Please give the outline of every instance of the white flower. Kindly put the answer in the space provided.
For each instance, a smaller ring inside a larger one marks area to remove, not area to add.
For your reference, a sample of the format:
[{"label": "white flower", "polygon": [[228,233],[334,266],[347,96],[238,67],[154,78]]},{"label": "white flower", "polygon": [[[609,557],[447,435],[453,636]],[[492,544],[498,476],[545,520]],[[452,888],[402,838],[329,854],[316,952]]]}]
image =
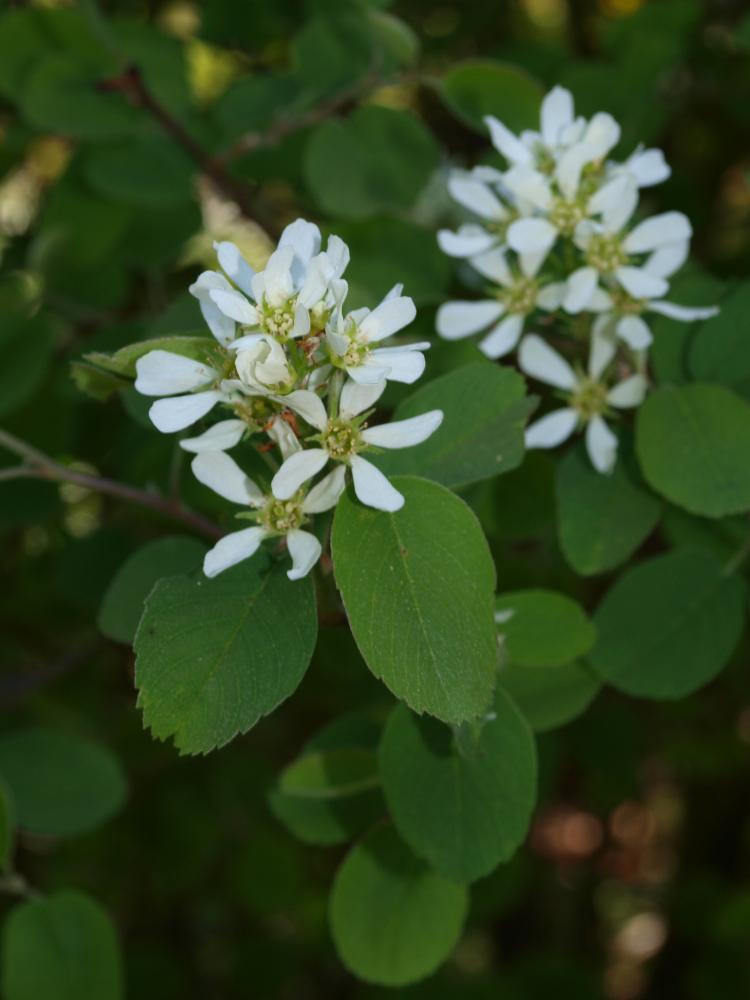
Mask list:
[{"label": "white flower", "polygon": [[271,495],[264,495],[257,485],[247,477],[234,460],[223,451],[198,453],[191,464],[197,479],[225,499],[250,507],[257,522],[254,526],[226,535],[205,556],[203,569],[206,576],[212,577],[254,554],[265,538],[284,537],[293,565],[286,575],[292,580],[300,579],[308,574],[322,553],[321,544],[313,534],[302,529],[309,515],[327,510],[334,507],[344,487],[344,468],[339,466],[304,495],[300,494],[282,501]]},{"label": "white flower", "polygon": [[614,467],[617,451],[617,438],[608,427],[604,417],[609,408],[621,409],[637,407],[643,401],[647,388],[646,379],[639,374],[629,376],[610,388],[603,377],[605,370],[613,359],[616,351],[614,339],[602,336],[592,337],[587,374],[576,373],[569,363],[539,336],[531,334],[522,341],[519,353],[519,366],[529,376],[564,391],[568,397],[568,405],[546,415],[529,426],[526,431],[526,447],[530,449],[539,448],[552,448],[562,443],[580,426],[585,426],[586,447],[592,463],[598,472],[607,473]]},{"label": "white flower", "polygon": [[265,393],[282,393],[291,389],[296,381],[296,377],[288,362],[287,356],[282,345],[275,339],[267,335],[260,335],[256,341],[237,351],[235,362],[236,372],[243,385],[256,392]]},{"label": "white flower", "polygon": [[220,373],[208,364],[163,350],[154,350],[137,359],[135,387],[138,392],[147,396],[172,397],[159,399],[149,408],[149,416],[158,430],[164,433],[170,433],[182,430],[207,414],[217,403],[229,401],[229,395],[220,388],[204,388],[219,383]]},{"label": "white flower", "polygon": [[445,229],[439,231],[437,237],[440,248],[449,256],[460,258],[469,258],[494,248],[505,247],[505,236],[508,224],[519,214],[505,206],[497,191],[498,184],[491,182],[484,171],[476,168],[473,172],[453,171],[448,181],[448,190],[456,202],[480,219],[481,223],[465,223],[456,231]]},{"label": "white flower", "polygon": [[322,470],[330,460],[342,463],[341,468],[350,467],[355,493],[362,503],[380,510],[395,511],[403,506],[404,498],[391,484],[385,475],[358,453],[370,446],[387,449],[409,447],[423,442],[439,427],[443,417],[442,411],[434,410],[409,419],[368,428],[363,422],[363,416],[377,400],[385,388],[385,382],[361,385],[349,379],[342,388],[337,416],[329,416],[320,398],[310,391],[301,390],[287,398],[291,407],[320,432],[320,446],[299,451],[286,459],[272,480],[272,492],[280,501],[293,497],[304,484]]},{"label": "white flower", "polygon": [[537,309],[549,311],[559,308],[564,290],[564,283],[543,284],[536,278],[544,259],[544,254],[524,254],[519,257],[520,272],[512,271],[502,251],[492,251],[472,259],[472,266],[484,276],[497,284],[493,298],[475,301],[452,301],[439,306],[435,325],[440,336],[448,340],[461,339],[491,327],[478,345],[487,357],[495,359],[507,354],[516,346],[522,334],[526,317]]},{"label": "white flower", "polygon": [[556,85],[544,98],[541,107],[539,131],[525,131],[518,137],[492,115],[485,118],[493,145],[511,164],[527,166],[548,172],[565,152],[582,139],[586,129],[586,124],[583,118],[575,118],[573,99],[570,91]]},{"label": "white flower", "polygon": [[411,384],[421,376],[425,367],[424,351],[430,347],[429,341],[394,347],[375,347],[413,321],[417,313],[412,298],[400,295],[402,286],[397,285],[374,310],[362,309],[344,315],[340,309],[336,311],[325,332],[331,361],[335,366],[343,368],[353,381],[363,384],[372,384],[387,380]]},{"label": "white flower", "polygon": [[[317,324],[324,321],[330,306],[327,302],[331,283],[340,278],[349,261],[348,247],[337,236],[330,236],[326,252],[320,252],[320,232],[314,224],[298,219],[283,230],[276,250],[270,256],[263,271],[255,273],[232,243],[219,243],[216,247],[220,265],[237,288],[216,272],[205,272],[190,290],[198,297],[202,305],[207,298],[224,319],[239,324],[247,334],[267,334],[282,342],[307,336],[311,329],[311,312]],[[251,345],[245,336],[234,342],[235,347]]]}]

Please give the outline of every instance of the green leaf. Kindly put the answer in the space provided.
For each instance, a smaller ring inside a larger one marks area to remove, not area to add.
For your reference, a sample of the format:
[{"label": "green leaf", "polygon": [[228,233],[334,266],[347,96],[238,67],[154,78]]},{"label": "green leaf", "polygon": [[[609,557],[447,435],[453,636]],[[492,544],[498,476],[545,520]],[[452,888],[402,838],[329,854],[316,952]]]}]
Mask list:
[{"label": "green leaf", "polygon": [[446,488],[418,478],[398,477],[392,481],[405,497],[405,506],[393,515],[362,506],[349,492],[340,499],[333,522],[332,547],[336,577],[355,640],[370,670],[397,696],[418,712],[427,712],[450,723],[482,716],[491,701],[498,650],[491,607],[496,572],[479,523],[466,505]]},{"label": "green leaf", "polygon": [[317,799],[334,799],[359,794],[380,784],[375,753],[363,748],[339,748],[307,754],[287,767],[280,777],[279,788],[282,793],[295,797]]},{"label": "green leaf", "polygon": [[93,366],[80,361],[70,361],[69,368],[71,377],[78,390],[84,394],[100,402],[106,401],[116,392],[129,386],[128,382],[113,373],[100,370]]},{"label": "green leaf", "polygon": [[660,516],[661,503],[645,489],[625,454],[621,455],[611,474],[603,475],[594,470],[582,446],[568,452],[558,464],[556,482],[558,536],[564,556],[572,568],[582,575],[601,573],[614,568],[626,560],[653,530]]},{"label": "green leaf", "polygon": [[743,629],[747,597],[741,578],[723,574],[720,561],[705,551],[678,550],[636,566],[623,575],[606,594],[594,617],[598,632],[598,639],[591,656],[592,667],[607,681],[620,690],[633,695],[662,699],[680,698],[703,686],[720,672],[730,658]]},{"label": "green leaf", "polygon": [[441,427],[424,443],[416,447],[386,453],[377,457],[375,463],[388,474],[412,474],[435,480],[453,488],[491,477],[515,468],[521,463],[524,453],[523,429],[531,403],[525,397],[525,382],[515,370],[486,362],[477,362],[463,366],[424,385],[399,405],[392,419],[401,420],[436,408],[443,409],[444,417]]},{"label": "green leaf", "polygon": [[554,667],[524,667],[509,664],[501,668],[498,678],[499,683],[510,695],[535,732],[545,732],[570,722],[585,711],[601,689],[601,681],[586,665],[576,662]]},{"label": "green leaf", "polygon": [[637,452],[645,478],[654,489],[671,501],[692,513],[710,517],[721,517],[750,509],[750,405],[728,389],[712,385],[689,385],[679,388],[663,388],[652,394],[637,413]]},{"label": "green leaf", "polygon": [[82,60],[71,52],[55,52],[36,62],[25,82],[20,94],[22,110],[29,123],[37,128],[72,137],[91,141],[111,139],[132,134],[139,124],[139,112],[128,104],[122,94],[102,91],[98,86],[99,81],[107,76],[106,62]]},{"label": "green leaf", "polygon": [[175,143],[162,138],[148,138],[143,140],[122,142],[114,145],[92,147],[84,163],[84,175],[96,192],[111,199],[144,208],[180,205],[193,198],[193,164]]},{"label": "green leaf", "polygon": [[335,217],[358,219],[410,207],[425,185],[429,174],[437,166],[439,155],[434,139],[419,121],[408,113],[380,107],[368,106],[357,109],[347,120],[328,120],[319,125],[312,134],[305,153],[305,177],[311,193],[320,207]]},{"label": "green leaf", "polygon": [[23,903],[11,912],[4,927],[2,947],[3,957],[2,983],[4,1000],[100,1000],[120,1000],[123,996],[123,979],[118,942],[110,920],[101,908],[85,894],[71,891],[60,891],[45,899]]},{"label": "green leaf", "polygon": [[414,852],[445,876],[466,883],[488,874],[501,862],[508,860],[525,838],[536,799],[536,749],[528,724],[505,692],[497,690],[493,714],[485,721],[473,725],[459,747],[450,728],[428,717],[418,718],[401,705],[392,712],[380,748],[381,771],[386,802],[398,831]]},{"label": "green leaf", "polygon": [[18,409],[38,390],[51,364],[55,343],[53,330],[45,315],[39,314],[31,317],[14,310],[10,315],[6,311],[0,318],[0,416],[4,416]]},{"label": "green leaf", "polygon": [[732,387],[750,378],[750,282],[744,282],[722,300],[720,312],[716,316],[701,323],[692,342],[688,359],[690,373],[696,381],[719,382]]},{"label": "green leaf", "polygon": [[145,724],[159,740],[173,737],[176,747],[183,753],[207,753],[250,729],[263,716],[272,711],[296,689],[311,659],[318,630],[312,578],[294,582],[287,579],[285,567],[279,562],[270,568],[262,554],[231,569],[212,580],[180,576],[160,580],[148,597],[135,640],[137,687]]},{"label": "green leaf", "polygon": [[376,747],[380,729],[359,716],[344,716],[327,726],[310,741],[300,757],[283,772],[277,785],[270,793],[269,802],[272,812],[296,837],[307,843],[329,845],[348,841],[369,827],[386,812],[377,771]]},{"label": "green leaf", "polygon": [[499,595],[496,601],[496,618],[498,629],[504,638],[505,651],[512,664],[528,667],[556,667],[569,663],[588,652],[594,644],[596,633],[586,613],[575,601],[565,595],[548,590],[532,589]]},{"label": "green leaf", "polygon": [[330,921],[333,938],[341,960],[354,974],[368,982],[386,986],[399,986],[414,982],[430,974],[446,959],[457,943],[466,914],[467,900],[465,888],[432,871],[412,854],[390,827],[379,827],[350,851],[336,875],[330,902]]},{"label": "green leaf", "polygon": [[0,775],[12,793],[18,825],[31,833],[62,836],[84,833],[101,825],[118,812],[124,803],[126,792],[125,779],[117,759],[104,747],[70,734],[35,727],[11,731],[0,738]]},{"label": "green leaf", "polygon": [[135,363],[139,358],[153,350],[163,350],[201,361],[210,361],[213,352],[216,348],[216,341],[208,336],[190,336],[171,335],[141,341],[124,346],[111,354],[94,352],[84,355],[84,359],[90,363],[120,376],[132,378],[136,376]]},{"label": "green leaf", "polygon": [[542,91],[538,83],[529,75],[517,67],[489,60],[471,60],[457,65],[444,76],[439,86],[439,92],[450,109],[468,125],[483,133],[487,131],[483,118],[487,115],[493,115],[513,131],[538,127]]},{"label": "green leaf", "polygon": [[207,546],[191,538],[178,536],[162,538],[149,543],[130,556],[121,567],[105,592],[99,612],[98,625],[104,634],[119,642],[132,643],[143,611],[143,603],[158,580],[169,576],[187,574],[201,566]]},{"label": "green leaf", "polygon": [[8,871],[12,859],[15,843],[16,810],[10,790],[4,783],[0,782],[0,871]]}]

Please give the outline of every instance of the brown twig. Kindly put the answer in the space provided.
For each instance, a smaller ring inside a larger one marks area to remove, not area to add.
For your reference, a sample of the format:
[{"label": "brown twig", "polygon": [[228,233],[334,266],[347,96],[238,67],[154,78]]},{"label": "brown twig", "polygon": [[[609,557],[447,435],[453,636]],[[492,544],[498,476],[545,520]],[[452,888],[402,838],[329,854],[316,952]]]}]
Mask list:
[{"label": "brown twig", "polygon": [[259,214],[253,205],[251,191],[246,183],[232,176],[219,158],[212,156],[158,100],[150,91],[139,68],[131,64],[116,76],[100,81],[97,86],[100,91],[122,93],[131,104],[147,111],[166,133],[185,151],[217,189],[234,202],[245,217],[255,221],[269,232],[274,233],[275,226],[267,220],[259,218]]},{"label": "brown twig", "polygon": [[[23,464],[12,468],[13,476],[3,474],[1,478],[31,478],[72,483],[96,492],[147,508],[181,522],[196,532],[212,540],[222,537],[222,530],[210,521],[183,506],[178,498],[166,498],[117,481],[80,472],[57,463],[49,456],[0,428],[0,445],[23,459]],[[5,473],[12,470],[1,470]]]}]

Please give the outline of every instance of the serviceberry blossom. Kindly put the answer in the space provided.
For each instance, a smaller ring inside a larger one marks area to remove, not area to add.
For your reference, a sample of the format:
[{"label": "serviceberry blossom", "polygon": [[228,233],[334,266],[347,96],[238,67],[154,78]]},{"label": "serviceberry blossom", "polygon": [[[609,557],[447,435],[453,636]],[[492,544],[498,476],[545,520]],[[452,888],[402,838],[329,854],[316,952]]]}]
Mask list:
[{"label": "serviceberry blossom", "polygon": [[398,449],[423,443],[441,425],[443,412],[436,409],[405,420],[369,427],[365,423],[372,407],[383,392],[385,382],[363,385],[348,379],[342,389],[338,408],[328,413],[318,395],[307,391],[305,402],[306,418],[319,433],[312,438],[319,445],[296,452],[286,459],[272,480],[273,495],[282,500],[290,498],[331,461],[341,463],[350,469],[355,493],[363,504],[384,511],[395,512],[403,506],[405,500],[379,469],[361,455],[362,451],[375,448]]},{"label": "serviceberry blossom", "polygon": [[[215,244],[221,271],[204,271],[190,288],[213,335],[195,358],[159,349],[144,354],[136,363],[136,390],[156,399],[149,410],[153,424],[164,433],[181,431],[208,416],[208,425],[178,443],[194,456],[191,466],[196,478],[219,495],[248,509],[236,516],[254,521],[253,525],[223,537],[206,556],[204,571],[210,577],[249,557],[268,539],[282,541],[291,557],[290,580],[304,577],[321,556],[321,545],[314,530],[314,517],[336,505],[350,469],[354,492],[362,503],[390,513],[401,509],[405,499],[364,453],[416,445],[427,439],[441,424],[443,413],[436,409],[407,420],[367,425],[388,380],[410,384],[422,375],[429,342],[409,343],[390,341],[416,318],[414,303],[397,284],[375,308],[345,309],[349,286],[343,277],[350,250],[333,234],[322,251],[320,231],[311,223],[299,219],[286,228],[262,272],[253,270],[233,243]],[[238,446],[269,464],[268,482],[250,480],[228,451]],[[222,418],[212,422],[214,407],[223,409]],[[329,461],[334,466],[316,482]]]},{"label": "serviceberry blossom", "polygon": [[[472,284],[487,283],[476,299],[445,302],[437,311],[436,332],[448,341],[480,334],[479,349],[492,360],[507,355],[520,344],[519,367],[536,378],[566,392],[567,406],[542,418],[528,429],[528,447],[552,447],[568,438],[577,426],[585,426],[589,456],[599,472],[610,472],[616,457],[616,439],[604,421],[611,411],[639,405],[647,389],[647,352],[654,338],[645,317],[652,313],[687,322],[709,318],[718,311],[714,306],[686,307],[669,301],[669,282],[688,257],[692,228],[686,215],[671,210],[644,219],[638,210],[641,190],[664,181],[671,172],[660,150],[639,147],[622,161],[612,157],[620,138],[620,126],[610,114],[601,111],[588,119],[576,114],[571,93],[555,86],[542,101],[539,128],[516,134],[494,117],[485,118],[491,144],[504,160],[502,168],[484,165],[452,172],[447,184],[449,193],[472,218],[455,230],[440,229],[437,242],[448,255],[463,259],[463,269],[477,272]],[[552,334],[574,366],[543,341]],[[632,373],[620,384],[611,386],[610,371]],[[521,340],[527,326],[538,331]]]},{"label": "serviceberry blossom", "polygon": [[638,407],[645,397],[648,383],[642,374],[631,374],[613,384],[604,374],[616,355],[616,343],[610,338],[602,336],[592,339],[587,372],[577,371],[539,336],[530,334],[522,341],[519,352],[519,365],[524,373],[563,392],[567,405],[542,417],[527,428],[525,438],[526,448],[553,448],[565,441],[578,429],[585,428],[586,447],[592,463],[598,472],[607,473],[614,467],[617,451],[617,438],[607,425],[605,418],[614,410]]}]

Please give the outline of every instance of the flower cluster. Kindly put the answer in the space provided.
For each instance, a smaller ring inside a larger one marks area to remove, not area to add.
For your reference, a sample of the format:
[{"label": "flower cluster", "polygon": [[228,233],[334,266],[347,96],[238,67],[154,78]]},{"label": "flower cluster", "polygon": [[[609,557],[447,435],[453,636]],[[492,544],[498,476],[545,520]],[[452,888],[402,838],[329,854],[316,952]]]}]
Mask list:
[{"label": "flower cluster", "polygon": [[[437,238],[444,252],[462,260],[487,282],[487,294],[482,300],[448,302],[438,310],[437,331],[449,341],[482,333],[479,348],[491,359],[501,358],[520,345],[518,364],[527,375],[563,391],[566,406],[545,416],[527,429],[528,448],[552,448],[585,427],[587,451],[597,471],[610,472],[616,460],[617,439],[605,422],[615,408],[638,406],[647,392],[646,356],[653,337],[644,316],[654,312],[683,322],[714,316],[716,308],[689,308],[666,301],[670,278],[687,258],[692,227],[683,213],[669,212],[634,222],[641,189],[663,182],[671,173],[660,150],[639,148],[622,163],[609,158],[620,137],[619,124],[607,113],[597,113],[589,120],[575,116],[571,93],[556,86],[542,102],[540,129],[515,135],[494,117],[485,118],[494,147],[506,161],[506,170],[485,166],[454,172],[447,183],[452,197],[475,218],[454,231],[442,229]],[[529,323],[560,336],[563,352],[575,359],[583,340],[589,361],[575,368],[536,333],[523,335]]]},{"label": "flower cluster", "polygon": [[[284,540],[292,561],[289,579],[305,577],[322,553],[319,538],[305,527],[314,515],[333,508],[344,489],[348,469],[359,501],[382,511],[397,511],[405,499],[363,453],[379,449],[396,449],[423,443],[440,425],[443,413],[437,409],[406,420],[368,427],[368,420],[388,380],[411,384],[424,372],[426,342],[380,346],[415,318],[414,302],[397,285],[375,309],[344,310],[348,287],[343,275],[349,262],[349,248],[335,235],[322,251],[319,228],[301,219],[286,227],[263,272],[254,272],[233,243],[223,242],[215,246],[221,271],[204,271],[190,288],[217,343],[200,359],[154,349],[137,360],[135,389],[156,399],[148,412],[156,428],[165,433],[183,431],[218,408],[226,413],[197,436],[181,439],[180,447],[195,454],[191,467],[198,480],[223,498],[247,508],[236,516],[253,522],[252,526],[223,537],[205,557],[204,572],[210,577],[252,555],[266,538]],[[246,439],[274,470],[268,490],[264,492],[226,452]]]}]

